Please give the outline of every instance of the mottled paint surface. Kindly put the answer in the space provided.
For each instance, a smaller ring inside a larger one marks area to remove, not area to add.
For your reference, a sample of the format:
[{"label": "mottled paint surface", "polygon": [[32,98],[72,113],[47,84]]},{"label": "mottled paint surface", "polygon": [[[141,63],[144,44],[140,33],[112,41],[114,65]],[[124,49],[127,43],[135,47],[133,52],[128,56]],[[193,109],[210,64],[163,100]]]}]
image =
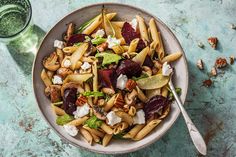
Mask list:
[{"label": "mottled paint surface", "polygon": [[[144,9],[154,14],[166,23],[176,35],[182,45],[187,56],[190,75],[190,82],[186,105],[186,109],[196,125],[204,136],[208,146],[208,156],[213,157],[236,157],[236,107],[236,64],[229,66],[218,76],[212,79],[214,82],[213,86],[209,88],[202,86],[202,81],[209,78],[209,72],[214,63],[215,59],[220,56],[228,57],[231,55],[236,55],[236,31],[229,27],[230,23],[236,23],[236,0],[200,0],[195,2],[187,0],[150,0],[144,3],[143,0],[130,1],[126,0],[115,0],[115,2],[130,4]],[[33,56],[30,54],[21,54],[10,52],[4,44],[0,44],[0,133],[0,156],[6,157],[11,156],[18,156],[22,157],[27,156],[33,157],[40,156],[61,156],[65,157],[70,156],[87,157],[106,156],[85,151],[70,145],[60,139],[49,127],[41,117],[37,108],[34,98],[31,83],[31,67]],[[194,157],[199,156],[191,142],[184,122],[181,116],[171,129],[165,134],[161,140],[146,148],[133,153],[122,155],[124,157],[129,156],[154,157]],[[66,1],[56,0],[31,0],[33,9],[33,19],[34,23],[46,32],[60,19],[68,13],[78,8],[101,1],[97,0],[89,0],[85,1],[71,0]],[[217,36],[219,40],[219,46],[218,50],[214,50],[208,45],[207,40],[208,36]],[[195,64],[198,59],[202,59],[205,63],[205,70],[199,71]],[[197,46],[198,41],[204,43],[206,49],[202,49]]]}]

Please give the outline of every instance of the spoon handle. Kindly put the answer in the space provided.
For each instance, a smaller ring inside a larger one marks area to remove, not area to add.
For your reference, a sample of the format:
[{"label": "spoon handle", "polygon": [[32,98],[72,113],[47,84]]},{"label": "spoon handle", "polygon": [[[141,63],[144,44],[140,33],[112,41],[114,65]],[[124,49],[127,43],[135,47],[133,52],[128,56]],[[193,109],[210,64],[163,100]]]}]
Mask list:
[{"label": "spoon handle", "polygon": [[190,118],[187,113],[183,106],[181,101],[179,97],[176,92],[171,79],[170,78],[169,85],[171,90],[180,109],[180,111],[181,111],[185,121],[191,138],[194,144],[197,149],[202,155],[206,155],[207,151],[206,145],[204,140],[197,128],[195,126]]}]

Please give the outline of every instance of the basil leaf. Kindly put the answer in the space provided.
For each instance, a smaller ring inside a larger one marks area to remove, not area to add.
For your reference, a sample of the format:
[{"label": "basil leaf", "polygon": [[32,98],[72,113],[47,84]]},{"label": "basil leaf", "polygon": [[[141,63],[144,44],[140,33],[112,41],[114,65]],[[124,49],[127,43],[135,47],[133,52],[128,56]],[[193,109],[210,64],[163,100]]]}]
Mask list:
[{"label": "basil leaf", "polygon": [[123,59],[122,58],[122,57],[118,55],[113,53],[104,52],[102,53],[98,53],[94,56],[97,57],[103,57],[102,65],[105,65],[109,64],[114,63],[118,64],[119,60]]},{"label": "basil leaf", "polygon": [[74,119],[74,117],[67,114],[60,116],[57,117],[56,122],[58,125],[62,125],[66,124]]},{"label": "basil leaf", "polygon": [[[182,89],[177,87],[176,86],[175,90],[178,95],[181,95]],[[173,100],[174,98],[174,96],[172,92],[170,90],[170,93],[168,97],[169,97],[169,100]]]},{"label": "basil leaf", "polygon": [[143,74],[139,77],[137,77],[133,76],[132,79],[136,81],[140,79],[146,78],[149,77],[147,74]]},{"label": "basil leaf", "polygon": [[89,125],[87,126],[94,129],[96,129],[102,125],[102,121],[95,116],[94,114],[93,116],[89,118],[89,119],[85,121],[85,124]]},{"label": "basil leaf", "polygon": [[101,44],[102,43],[106,42],[107,39],[106,38],[98,37],[96,38],[95,38],[91,40],[92,44],[97,45]]},{"label": "basil leaf", "polygon": [[81,94],[84,96],[96,97],[99,96],[104,96],[104,93],[100,92],[90,91],[88,91]]}]

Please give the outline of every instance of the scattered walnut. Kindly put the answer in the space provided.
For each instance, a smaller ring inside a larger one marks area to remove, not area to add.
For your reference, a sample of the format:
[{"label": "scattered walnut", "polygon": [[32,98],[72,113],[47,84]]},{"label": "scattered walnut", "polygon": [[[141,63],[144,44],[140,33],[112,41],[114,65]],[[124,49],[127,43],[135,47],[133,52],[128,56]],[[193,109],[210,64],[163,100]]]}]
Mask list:
[{"label": "scattered walnut", "polygon": [[77,106],[82,106],[87,102],[87,98],[84,96],[81,95],[77,98],[76,103]]},{"label": "scattered walnut", "polygon": [[234,56],[230,56],[229,59],[230,59],[230,63],[231,65],[234,64],[235,58]]},{"label": "scattered walnut", "polygon": [[201,71],[202,69],[203,71],[204,67],[202,59],[199,59],[197,62],[197,66]]},{"label": "scattered walnut", "polygon": [[126,89],[130,91],[131,91],[135,88],[137,84],[134,80],[130,79],[128,79],[128,81],[126,83]]},{"label": "scattered walnut", "polygon": [[202,42],[199,42],[198,45],[198,47],[202,48],[203,50],[205,46],[204,45]]},{"label": "scattered walnut", "polygon": [[227,60],[224,58],[220,58],[222,57],[218,58],[217,58],[215,62],[215,66],[218,68],[223,68],[227,66]]},{"label": "scattered walnut", "polygon": [[102,52],[106,50],[108,46],[108,44],[109,43],[105,42],[101,44],[96,47],[100,52]]},{"label": "scattered walnut", "polygon": [[218,40],[217,37],[210,37],[209,39],[208,37],[208,41],[212,48],[214,49],[218,48],[217,47]]},{"label": "scattered walnut", "polygon": [[121,93],[118,93],[116,97],[114,102],[114,106],[118,108],[122,108],[124,106],[125,102]]},{"label": "scattered walnut", "polygon": [[215,67],[214,66],[211,70],[211,74],[212,76],[216,76],[217,75],[217,71]]},{"label": "scattered walnut", "polygon": [[206,87],[210,87],[212,84],[213,83],[211,79],[208,79],[203,81],[203,85]]}]

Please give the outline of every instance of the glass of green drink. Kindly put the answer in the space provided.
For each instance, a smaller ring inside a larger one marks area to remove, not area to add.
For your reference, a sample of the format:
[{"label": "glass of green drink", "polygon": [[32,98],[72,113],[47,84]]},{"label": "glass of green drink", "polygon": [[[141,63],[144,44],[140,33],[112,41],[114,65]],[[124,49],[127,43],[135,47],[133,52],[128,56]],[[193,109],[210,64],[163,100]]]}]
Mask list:
[{"label": "glass of green drink", "polygon": [[32,13],[32,9],[29,0],[0,0],[0,41],[7,44],[11,44],[19,48],[19,52],[26,52],[24,53],[35,51],[36,49],[37,44],[38,40],[38,37],[32,33],[32,19],[31,21]]}]

